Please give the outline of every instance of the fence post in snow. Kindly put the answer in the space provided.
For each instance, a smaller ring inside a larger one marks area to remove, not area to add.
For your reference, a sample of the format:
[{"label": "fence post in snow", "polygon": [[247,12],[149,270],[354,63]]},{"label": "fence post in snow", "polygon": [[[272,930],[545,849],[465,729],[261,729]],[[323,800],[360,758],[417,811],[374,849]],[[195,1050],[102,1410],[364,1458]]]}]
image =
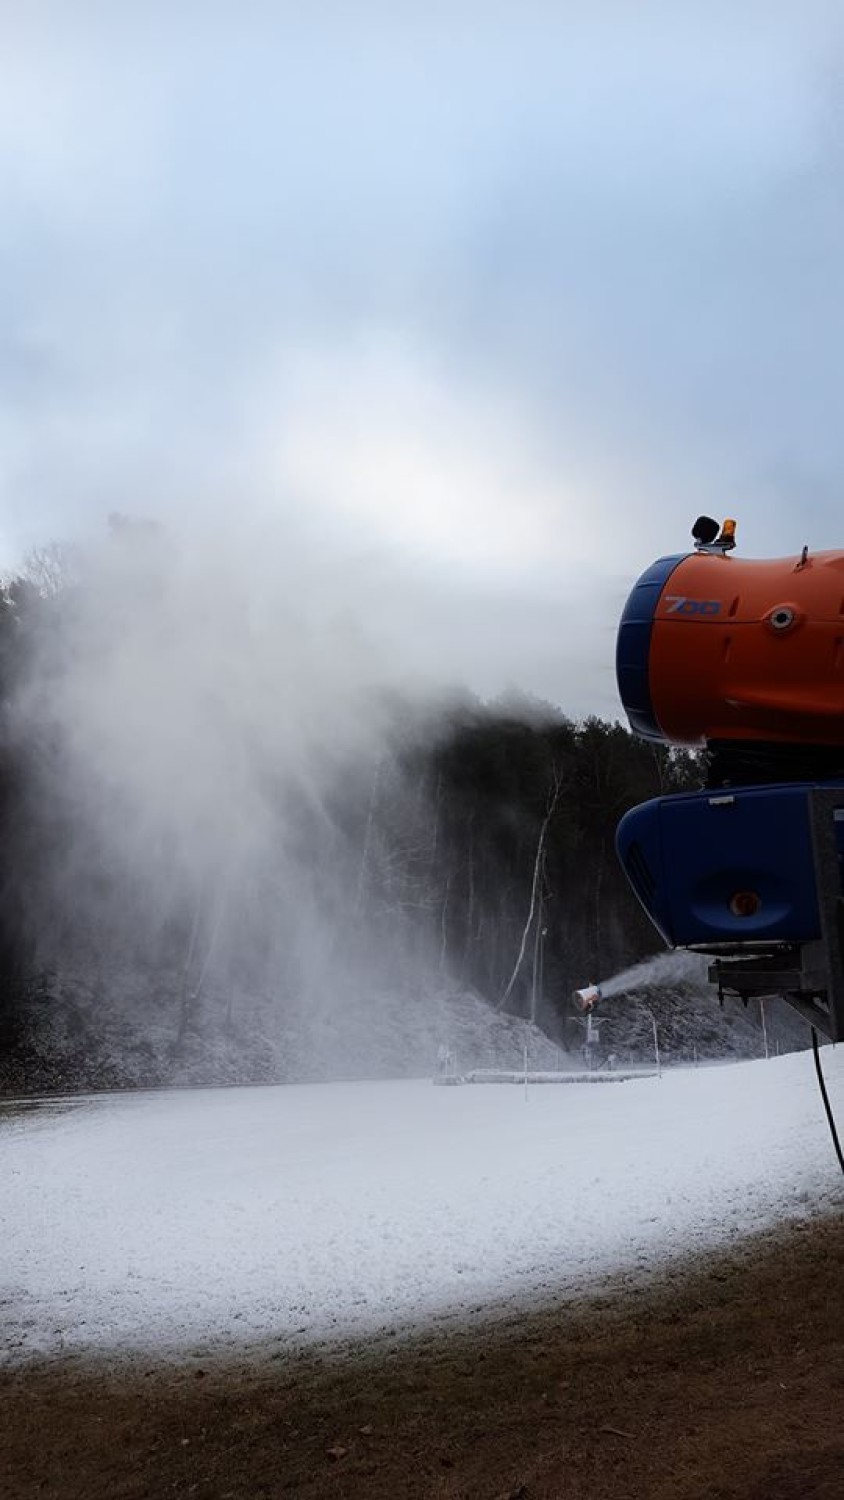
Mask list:
[{"label": "fence post in snow", "polygon": [[640,1000],[639,1004],[641,1008],[650,1019],[653,1033],[655,1059],[658,1077],[661,1077],[661,1062],[658,1039],[657,1021],[653,1011]]}]

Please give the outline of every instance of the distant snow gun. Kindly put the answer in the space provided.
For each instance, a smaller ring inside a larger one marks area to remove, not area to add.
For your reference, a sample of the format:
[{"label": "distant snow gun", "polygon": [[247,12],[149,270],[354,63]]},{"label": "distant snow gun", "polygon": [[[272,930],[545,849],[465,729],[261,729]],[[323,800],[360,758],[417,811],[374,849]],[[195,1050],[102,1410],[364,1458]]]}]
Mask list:
[{"label": "distant snow gun", "polygon": [[576,1006],[583,1012],[589,1011],[603,998],[600,985],[591,984],[581,989],[576,989],[573,993],[573,999]]},{"label": "distant snow gun", "polygon": [[[665,943],[710,955],[709,979],[718,986],[719,998],[781,996],[834,1042],[844,1036],[844,550],[766,561],[734,557],[736,522],[701,517],[692,530],[694,550],[661,558],[640,577],[627,600],[617,635],[617,676],[620,695],[633,732],[653,742],[705,749],[708,770],[706,790],[657,798],[627,812],[617,830],[617,851],[634,891]],[[595,985],[577,993],[588,998]]]}]

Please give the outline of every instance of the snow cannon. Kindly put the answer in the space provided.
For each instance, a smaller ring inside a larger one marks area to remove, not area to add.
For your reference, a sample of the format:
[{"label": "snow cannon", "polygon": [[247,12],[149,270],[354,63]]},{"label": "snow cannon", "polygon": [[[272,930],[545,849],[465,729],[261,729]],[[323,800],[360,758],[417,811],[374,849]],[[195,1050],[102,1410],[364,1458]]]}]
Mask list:
[{"label": "snow cannon", "polygon": [[707,750],[707,790],[657,798],[627,812],[617,829],[617,853],[637,897],[667,944],[712,954],[709,975],[720,991],[743,998],[782,996],[834,1041],[844,1040],[844,552],[827,552],[771,561],[735,559],[735,522],[700,517],[693,529],[694,551],[660,559],[642,575],[629,597],[618,629],[617,663],[619,691],[633,731],[651,741]]},{"label": "snow cannon", "polygon": [[585,1012],[590,1010],[602,997],[602,992],[600,986],[591,984],[581,989],[576,989],[573,993],[573,1000],[580,1010]]},{"label": "snow cannon", "polygon": [[[651,741],[701,748],[726,741],[781,746],[844,748],[844,551],[828,551],[774,560],[739,559],[719,540],[708,545],[699,542],[694,551],[661,558],[642,574],[627,600],[618,631],[616,664],[619,692],[633,731]],[[735,544],[735,523],[724,522],[728,538]]]}]

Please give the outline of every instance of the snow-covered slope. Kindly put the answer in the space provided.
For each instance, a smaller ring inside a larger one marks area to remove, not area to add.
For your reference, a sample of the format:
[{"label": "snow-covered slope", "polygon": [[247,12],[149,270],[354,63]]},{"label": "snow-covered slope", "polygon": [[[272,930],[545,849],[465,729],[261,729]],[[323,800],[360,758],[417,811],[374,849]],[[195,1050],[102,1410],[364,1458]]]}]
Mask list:
[{"label": "snow-covered slope", "polygon": [[[468,1314],[496,1304],[513,1310],[537,1294],[577,1295],[608,1271],[646,1272],[666,1258],[844,1203],[809,1056],[666,1073],[664,1077],[586,1088],[476,1087],[434,1088],[427,1082],[324,1085],[150,1094],[84,1100],[63,1111],[0,1116],[2,1320],[11,1361],[62,1350],[152,1348],[191,1355],[262,1341],[268,1349]],[[833,1104],[844,1118],[844,1053],[824,1050]]]},{"label": "snow-covered slope", "polygon": [[[45,985],[34,1000],[12,1048],[0,1051],[0,1093],[72,1092],[130,1087],[180,1087],[414,1077],[434,1068],[440,1046],[448,1046],[459,1069],[520,1066],[526,1042],[532,1067],[564,1066],[561,1050],[537,1028],[492,1008],[478,996],[440,984],[344,990],[342,986],[306,1003],[281,1005],[278,995],[227,991],[209,983],[203,992],[193,1027],[179,1040],[179,1010],[185,975],[171,971],[157,977],[116,968],[104,977],[67,972]],[[720,1015],[709,995],[709,1012]],[[753,1056],[761,1050],[757,1034]]]}]

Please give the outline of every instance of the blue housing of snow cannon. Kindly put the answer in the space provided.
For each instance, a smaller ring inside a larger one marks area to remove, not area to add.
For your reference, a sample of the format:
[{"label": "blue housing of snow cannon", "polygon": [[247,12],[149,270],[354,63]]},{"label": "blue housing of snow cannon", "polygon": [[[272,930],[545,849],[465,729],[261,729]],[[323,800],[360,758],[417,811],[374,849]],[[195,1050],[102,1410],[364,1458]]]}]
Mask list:
[{"label": "blue housing of snow cannon", "polygon": [[[822,936],[811,829],[810,794],[816,784],[797,783],[668,796],[644,803],[623,816],[617,831],[618,856],[643,907],[670,947],[744,943],[807,943]],[[840,882],[844,855],[844,822],[836,813],[835,830]]]}]

